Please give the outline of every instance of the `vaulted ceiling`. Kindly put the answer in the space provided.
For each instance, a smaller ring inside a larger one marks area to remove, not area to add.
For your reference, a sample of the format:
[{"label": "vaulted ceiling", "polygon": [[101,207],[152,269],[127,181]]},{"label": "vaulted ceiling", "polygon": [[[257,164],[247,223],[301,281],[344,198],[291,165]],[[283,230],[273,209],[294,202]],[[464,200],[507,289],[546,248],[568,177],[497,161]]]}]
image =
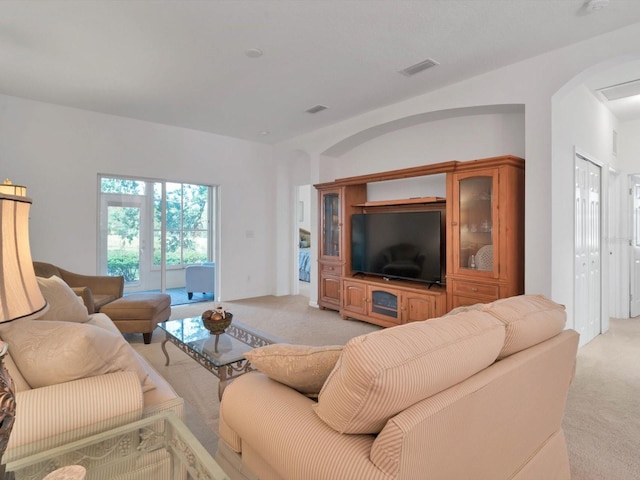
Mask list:
[{"label": "vaulted ceiling", "polygon": [[[640,21],[640,1],[634,0],[450,0],[85,0],[0,1],[0,93],[9,95],[263,142],[275,143],[370,110],[409,98],[493,69]],[[606,85],[602,82],[621,82],[640,77],[636,67],[590,85],[593,90]],[[439,64],[409,77],[398,72],[428,59]],[[305,112],[318,104],[329,108],[314,114]]]}]

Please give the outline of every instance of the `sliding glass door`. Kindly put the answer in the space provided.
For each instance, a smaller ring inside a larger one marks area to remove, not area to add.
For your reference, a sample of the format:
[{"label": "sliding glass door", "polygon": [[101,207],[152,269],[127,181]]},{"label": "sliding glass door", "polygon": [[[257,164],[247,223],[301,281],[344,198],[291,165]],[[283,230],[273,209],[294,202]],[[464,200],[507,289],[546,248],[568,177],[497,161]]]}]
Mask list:
[{"label": "sliding glass door", "polygon": [[125,292],[146,291],[163,291],[184,289],[185,281],[184,268],[189,265],[215,261],[215,223],[214,219],[216,188],[212,186],[109,176],[100,176],[99,268],[101,274],[125,276]]}]

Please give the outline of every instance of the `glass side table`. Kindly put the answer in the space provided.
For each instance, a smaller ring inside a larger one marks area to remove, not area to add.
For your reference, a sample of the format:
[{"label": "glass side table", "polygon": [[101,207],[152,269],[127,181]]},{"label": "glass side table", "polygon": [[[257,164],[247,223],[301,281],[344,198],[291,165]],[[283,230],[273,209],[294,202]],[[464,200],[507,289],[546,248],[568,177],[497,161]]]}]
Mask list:
[{"label": "glass side table", "polygon": [[191,480],[229,480],[229,478],[183,422],[173,412],[165,412],[55,448],[7,463],[5,479],[26,480],[41,480],[48,474],[67,465],[81,465],[87,469],[86,480]]}]

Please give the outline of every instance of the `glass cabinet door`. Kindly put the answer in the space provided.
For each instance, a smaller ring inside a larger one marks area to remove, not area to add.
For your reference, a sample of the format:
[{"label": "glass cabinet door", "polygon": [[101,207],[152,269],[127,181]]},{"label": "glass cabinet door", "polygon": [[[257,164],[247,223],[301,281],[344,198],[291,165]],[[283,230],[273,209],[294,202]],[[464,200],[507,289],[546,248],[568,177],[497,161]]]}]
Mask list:
[{"label": "glass cabinet door", "polygon": [[467,269],[483,271],[493,271],[493,234],[494,228],[493,184],[494,176],[473,176],[461,179],[458,184],[459,192],[459,249],[458,256],[460,269]]},{"label": "glass cabinet door", "polygon": [[322,256],[336,257],[340,257],[340,197],[338,193],[326,192],[322,198],[322,212],[323,218],[322,231]]}]

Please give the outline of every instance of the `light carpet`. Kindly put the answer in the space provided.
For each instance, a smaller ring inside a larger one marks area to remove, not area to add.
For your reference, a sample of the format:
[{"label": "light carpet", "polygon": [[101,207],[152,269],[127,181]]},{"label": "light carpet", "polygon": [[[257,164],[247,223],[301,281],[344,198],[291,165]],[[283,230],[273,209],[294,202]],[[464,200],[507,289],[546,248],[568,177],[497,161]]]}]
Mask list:
[{"label": "light carpet", "polygon": [[[640,319],[611,319],[611,329],[579,350],[575,379],[570,389],[564,421],[564,429],[568,443],[572,480],[599,480],[603,479],[632,480],[640,478],[640,377]],[[344,344],[351,338],[380,328],[363,322],[342,319],[337,312],[313,308],[308,305],[308,298],[303,296],[285,296],[281,297],[264,297],[224,303],[225,308],[234,313],[234,318],[291,343],[315,345]],[[186,424],[213,456],[217,447],[218,411],[217,378],[171,344],[166,345],[172,361],[167,367],[159,345],[165,335],[157,329],[150,345],[144,345],[140,335],[125,335],[132,344],[174,387],[185,400]],[[212,307],[213,303],[172,307],[172,319],[195,316]]]}]

